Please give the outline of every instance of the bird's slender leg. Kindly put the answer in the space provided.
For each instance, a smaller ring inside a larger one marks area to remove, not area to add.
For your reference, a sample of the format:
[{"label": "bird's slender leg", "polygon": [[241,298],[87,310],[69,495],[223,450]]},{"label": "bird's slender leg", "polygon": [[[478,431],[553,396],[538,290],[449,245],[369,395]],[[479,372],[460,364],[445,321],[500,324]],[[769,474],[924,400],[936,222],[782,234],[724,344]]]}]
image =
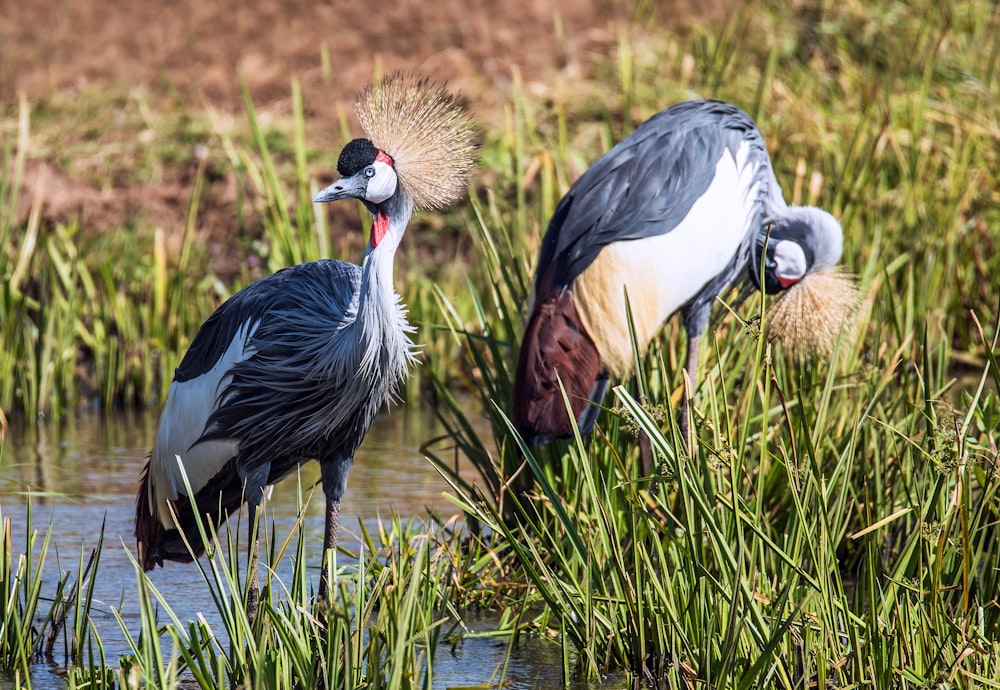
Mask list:
[{"label": "bird's slender leg", "polygon": [[326,500],[326,509],[321,576],[319,588],[319,601],[329,603],[327,600],[332,572],[335,566],[335,552],[338,540],[339,518],[342,497],[345,491],[349,473],[353,463],[353,455],[338,454],[321,459],[321,477]]},{"label": "bird's slender leg", "polygon": [[255,620],[259,604],[260,594],[257,574],[259,557],[258,527],[262,512],[260,507],[263,500],[270,468],[269,462],[248,470],[243,470],[244,494],[248,508],[248,563],[247,602],[246,606],[248,618],[251,622]]},{"label": "bird's slender leg", "polygon": [[259,501],[249,501],[248,540],[248,558],[247,615],[251,622],[255,620],[259,604],[260,593],[257,573],[259,557],[258,522],[260,514]]},{"label": "bird's slender leg", "polygon": [[697,382],[700,353],[700,334],[689,337],[688,342],[687,363],[684,371],[685,377],[682,403],[678,423],[679,429],[689,455],[693,454],[695,442],[691,404]]},{"label": "bird's slender leg", "polygon": [[[335,568],[335,553],[338,539],[339,517],[341,503],[340,499],[332,500],[328,499],[326,506],[325,526],[321,576],[319,590],[319,597],[320,601],[326,601],[329,587],[329,570]],[[326,558],[330,557],[329,566]]]}]

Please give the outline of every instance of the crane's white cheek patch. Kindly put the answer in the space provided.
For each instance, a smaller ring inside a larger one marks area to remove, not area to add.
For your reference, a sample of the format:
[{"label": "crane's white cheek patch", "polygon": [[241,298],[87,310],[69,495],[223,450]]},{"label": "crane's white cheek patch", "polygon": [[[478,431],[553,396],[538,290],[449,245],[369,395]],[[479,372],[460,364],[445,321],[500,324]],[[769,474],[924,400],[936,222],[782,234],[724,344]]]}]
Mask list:
[{"label": "crane's white cheek patch", "polygon": [[797,282],[807,273],[807,261],[803,249],[795,242],[784,240],[775,244],[774,257],[777,266],[775,274],[782,287],[786,288]]},{"label": "crane's white cheek patch", "polygon": [[382,202],[391,197],[396,191],[398,182],[396,173],[390,165],[384,162],[378,160],[372,165],[375,169],[375,174],[368,183],[366,190],[366,200],[377,204]]}]

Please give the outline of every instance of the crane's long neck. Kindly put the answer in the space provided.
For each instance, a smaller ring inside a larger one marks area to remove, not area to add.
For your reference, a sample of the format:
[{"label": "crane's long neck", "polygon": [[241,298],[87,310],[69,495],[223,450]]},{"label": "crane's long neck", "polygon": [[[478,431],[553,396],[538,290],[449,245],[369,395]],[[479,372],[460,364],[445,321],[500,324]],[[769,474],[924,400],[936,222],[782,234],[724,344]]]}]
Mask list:
[{"label": "crane's long neck", "polygon": [[369,243],[363,263],[356,326],[360,331],[356,336],[358,342],[364,345],[361,363],[363,374],[381,378],[393,391],[397,382],[404,378],[413,359],[411,342],[408,334],[412,331],[406,319],[406,313],[394,288],[393,275],[393,260],[412,213],[413,206],[412,199],[400,192],[374,209],[373,243]]},{"label": "crane's long neck", "polygon": [[401,192],[373,209],[372,238],[367,247],[362,269],[362,287],[359,302],[359,315],[366,310],[388,302],[395,304],[397,300],[394,288],[393,275],[393,267],[394,257],[412,215],[413,205],[411,198]]}]

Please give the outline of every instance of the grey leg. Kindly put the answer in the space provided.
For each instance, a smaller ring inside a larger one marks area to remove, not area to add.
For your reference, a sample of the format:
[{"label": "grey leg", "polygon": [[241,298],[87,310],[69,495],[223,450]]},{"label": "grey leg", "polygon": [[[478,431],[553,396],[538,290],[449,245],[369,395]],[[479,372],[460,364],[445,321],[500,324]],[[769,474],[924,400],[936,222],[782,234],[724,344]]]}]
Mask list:
[{"label": "grey leg", "polygon": [[319,589],[319,601],[326,601],[329,589],[328,574],[326,564],[327,557],[332,558],[338,542],[339,518],[342,497],[345,491],[349,473],[353,463],[353,455],[336,455],[321,459],[321,474],[323,487],[326,498],[326,507],[323,554],[321,562],[321,577]]},{"label": "grey leg", "polygon": [[252,623],[255,619],[259,605],[260,594],[257,574],[259,557],[259,541],[257,537],[257,530],[260,513],[259,506],[259,501],[249,503],[248,548],[248,560],[247,611],[248,618]]},{"label": "grey leg", "polygon": [[693,421],[691,409],[691,402],[697,385],[700,354],[700,334],[688,339],[687,363],[685,369],[685,382],[680,413],[678,421],[679,429],[689,455],[693,455],[695,444],[695,439],[693,431]]},{"label": "grey leg", "polygon": [[337,544],[339,525],[339,515],[342,501],[328,499],[326,505],[324,540],[319,596],[320,600],[326,600],[329,586],[327,565],[326,561],[328,557],[333,558]]},{"label": "grey leg", "polygon": [[248,555],[247,614],[251,622],[255,620],[259,604],[260,594],[257,574],[259,557],[258,524],[262,516],[260,506],[263,500],[270,465],[268,463],[256,467],[249,471],[241,471],[244,484],[244,495],[248,508]]}]

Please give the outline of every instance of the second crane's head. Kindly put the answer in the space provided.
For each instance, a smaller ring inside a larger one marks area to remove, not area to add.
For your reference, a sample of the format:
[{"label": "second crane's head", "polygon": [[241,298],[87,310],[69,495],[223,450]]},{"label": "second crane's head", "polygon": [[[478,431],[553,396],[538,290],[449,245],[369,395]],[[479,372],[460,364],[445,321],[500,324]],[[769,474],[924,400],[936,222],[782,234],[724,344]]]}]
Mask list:
[{"label": "second crane's head", "polygon": [[[756,284],[768,294],[774,295],[786,290],[799,282],[809,273],[833,269],[841,258],[843,247],[843,232],[840,224],[832,215],[818,208],[791,206],[781,217],[773,219],[758,236],[751,276]],[[762,270],[759,280],[756,275]]]},{"label": "second crane's head", "polygon": [[319,193],[313,201],[324,202],[351,197],[360,199],[372,214],[374,220],[370,247],[378,247],[388,235],[397,244],[414,207],[426,210],[444,210],[463,196],[475,164],[477,147],[477,127],[466,114],[464,105],[452,94],[424,79],[414,79],[395,73],[366,87],[354,102],[355,110],[366,137],[352,140],[343,148],[338,161],[338,171],[343,177]]},{"label": "second crane's head", "polygon": [[843,233],[840,223],[828,213],[818,208],[791,206],[770,222],[757,237],[751,275],[757,287],[778,297],[769,311],[768,328],[772,335],[800,354],[830,356],[843,333],[851,333],[860,296],[854,283],[838,266],[843,250]]}]

